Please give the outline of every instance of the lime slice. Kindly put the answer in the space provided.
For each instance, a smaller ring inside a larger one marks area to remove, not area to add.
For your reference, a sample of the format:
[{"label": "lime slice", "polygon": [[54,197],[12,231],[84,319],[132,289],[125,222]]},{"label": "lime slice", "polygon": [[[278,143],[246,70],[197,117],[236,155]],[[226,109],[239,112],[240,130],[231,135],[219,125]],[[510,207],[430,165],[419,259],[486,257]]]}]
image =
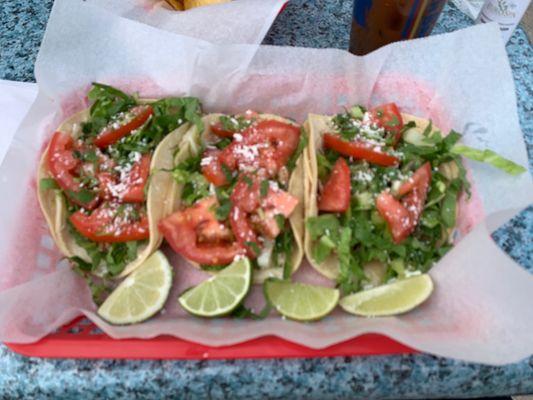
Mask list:
[{"label": "lime slice", "polygon": [[248,292],[251,284],[252,269],[248,258],[242,258],[235,261],[216,275],[211,277],[197,286],[184,292],[178,300],[182,307],[190,313],[197,316],[204,317],[213,317],[226,315],[236,308],[242,301]]},{"label": "lime slice", "polygon": [[151,317],[163,308],[169,293],[172,283],[172,268],[162,252],[157,251],[148,258],[112,292],[98,310],[98,314],[109,322],[115,324],[130,324],[143,321]]},{"label": "lime slice", "polygon": [[300,283],[293,283],[286,281],[274,279],[268,279],[264,285],[265,295],[268,300],[276,309],[280,313],[284,316],[294,320],[303,321],[310,321],[322,318],[331,312],[337,305],[339,298],[339,291],[336,289]]},{"label": "lime slice", "polygon": [[433,290],[433,283],[429,275],[424,274],[412,277],[352,294],[341,299],[339,303],[342,308],[346,311],[353,314],[370,317],[375,316],[389,316],[407,312],[422,304],[429,297]]}]

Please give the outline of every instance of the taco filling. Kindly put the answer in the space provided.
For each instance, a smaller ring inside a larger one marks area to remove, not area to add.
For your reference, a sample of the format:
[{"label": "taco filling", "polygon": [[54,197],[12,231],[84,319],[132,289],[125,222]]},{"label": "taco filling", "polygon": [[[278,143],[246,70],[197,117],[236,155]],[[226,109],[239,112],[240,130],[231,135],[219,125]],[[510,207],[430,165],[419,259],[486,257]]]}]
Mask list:
[{"label": "taco filling", "polygon": [[330,278],[334,278],[345,293],[350,293],[411,275],[425,272],[451,248],[453,232],[456,222],[458,196],[469,189],[466,172],[459,155],[451,151],[461,136],[453,131],[444,136],[428,122],[400,113],[395,104],[387,104],[370,110],[357,106],[333,117],[310,116],[311,139],[316,146],[316,156],[311,154],[310,173],[316,172],[316,185],[311,199],[316,203],[308,208],[306,249],[313,266]]},{"label": "taco filling", "polygon": [[239,257],[249,257],[256,271],[256,281],[260,281],[269,276],[287,276],[299,266],[303,253],[303,196],[301,180],[303,176],[302,154],[306,139],[301,133],[300,127],[290,121],[274,116],[248,113],[240,116],[211,115],[204,118],[206,129],[201,134],[193,128],[183,140],[191,142],[190,151],[178,156],[178,161],[173,173],[181,192],[178,210],[159,223],[159,229],[174,250],[196,265],[211,271],[221,269]]},{"label": "taco filling", "polygon": [[[131,263],[149,255],[158,245],[151,222],[161,211],[150,212],[151,202],[155,206],[162,205],[166,191],[164,182],[157,180],[150,196],[152,167],[158,164],[155,148],[171,133],[187,122],[200,122],[200,104],[196,98],[166,98],[155,101],[144,101],[106,85],[94,84],[88,95],[92,105],[89,110],[72,117],[55,132],[41,162],[39,196],[43,210],[51,228],[52,235],[60,248],[80,270],[103,277],[112,277],[122,274]],[[178,143],[177,137],[170,142]]]}]

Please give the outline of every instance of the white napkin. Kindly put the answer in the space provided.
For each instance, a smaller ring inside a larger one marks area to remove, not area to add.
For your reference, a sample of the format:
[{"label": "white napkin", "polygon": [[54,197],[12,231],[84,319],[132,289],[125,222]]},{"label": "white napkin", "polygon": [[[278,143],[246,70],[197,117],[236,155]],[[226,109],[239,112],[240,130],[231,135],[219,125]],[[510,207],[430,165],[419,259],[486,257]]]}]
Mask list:
[{"label": "white napkin", "polygon": [[1,164],[14,135],[20,123],[35,99],[37,94],[37,85],[33,83],[18,82],[14,81],[0,80],[0,126],[2,126],[2,130],[0,133],[0,164]]}]

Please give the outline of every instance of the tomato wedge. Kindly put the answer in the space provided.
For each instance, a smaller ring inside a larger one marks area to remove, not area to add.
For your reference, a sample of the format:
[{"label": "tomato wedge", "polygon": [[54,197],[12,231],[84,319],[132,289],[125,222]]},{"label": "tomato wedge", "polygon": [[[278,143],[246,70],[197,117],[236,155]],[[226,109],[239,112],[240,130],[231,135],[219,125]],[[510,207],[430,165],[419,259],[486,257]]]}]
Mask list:
[{"label": "tomato wedge", "polygon": [[240,179],[236,185],[230,197],[232,204],[238,207],[246,213],[251,213],[260,207],[260,184],[259,179],[255,178],[247,177],[247,179]]},{"label": "tomato wedge", "polygon": [[72,173],[80,163],[73,155],[74,140],[70,134],[58,131],[54,133],[50,143],[47,155],[48,168],[51,173],[60,187],[64,190],[78,191],[80,187],[78,182],[76,182],[75,177]]},{"label": "tomato wedge", "polygon": [[224,129],[221,122],[216,122],[212,124],[211,125],[211,129],[212,133],[219,137],[224,138],[232,138],[235,132],[228,130]]},{"label": "tomato wedge", "polygon": [[325,147],[332,149],[343,155],[359,159],[363,159],[373,164],[384,166],[394,166],[400,163],[399,162],[398,158],[375,149],[373,145],[360,141],[346,141],[336,134],[325,133],[323,137]]},{"label": "tomato wedge", "polygon": [[221,160],[220,160],[222,151],[218,150],[207,150],[203,155],[201,162],[201,171],[204,176],[208,181],[216,186],[220,186],[224,185],[228,183],[226,176],[223,169]]},{"label": "tomato wedge", "polygon": [[397,200],[388,192],[383,192],[376,198],[376,206],[378,211],[387,222],[395,243],[400,243],[410,235],[416,227],[423,211],[431,179],[431,167],[429,161],[416,170],[412,177],[401,186],[399,190],[400,195],[404,195],[401,200]]},{"label": "tomato wedge", "polygon": [[121,177],[118,173],[104,172],[98,174],[98,179],[100,183],[100,190],[102,198],[109,200],[116,199],[122,202],[131,203],[143,203],[145,200],[145,186],[149,178],[151,157],[149,154],[144,154],[138,162],[134,163],[129,171],[125,173]]},{"label": "tomato wedge", "polygon": [[319,210],[329,212],[344,212],[348,210],[350,206],[351,192],[350,170],[346,161],[341,157],[336,161],[331,174],[323,188],[318,205]]},{"label": "tomato wedge", "polygon": [[[202,172],[208,181],[217,186],[228,184],[222,166],[225,165],[230,172],[237,169],[254,171],[262,168],[268,176],[274,176],[288,161],[298,146],[300,135],[300,128],[294,125],[275,120],[264,120],[256,123],[242,131],[239,140],[233,140],[231,144],[222,150],[208,150],[203,157],[209,161],[202,161]],[[228,134],[219,130],[219,131],[220,137]],[[220,128],[216,124],[211,126],[216,130]]]},{"label": "tomato wedge", "polygon": [[249,135],[245,140],[250,144],[269,144],[264,148],[259,148],[259,164],[267,169],[271,168],[270,160],[274,160],[277,169],[274,173],[286,164],[298,146],[300,135],[300,127],[280,121],[274,120],[264,120],[249,128],[251,131]]},{"label": "tomato wedge", "polygon": [[431,166],[429,162],[427,162],[416,170],[412,176],[409,179],[402,183],[398,190],[397,195],[402,196],[411,191],[415,188],[419,188],[426,193],[431,179]]},{"label": "tomato wedge", "polygon": [[402,116],[398,108],[395,103],[387,103],[374,108],[369,111],[370,116],[372,121],[378,125],[394,135],[394,139],[393,146],[396,145],[401,138],[402,133],[403,123]]},{"label": "tomato wedge", "polygon": [[407,208],[388,192],[383,192],[376,198],[376,208],[381,215],[386,221],[395,243],[399,243],[406,239],[411,234],[415,227]]},{"label": "tomato wedge", "polygon": [[266,236],[272,239],[276,238],[281,233],[281,229],[276,218],[277,215],[281,215],[286,218],[290,217],[298,204],[299,200],[289,193],[281,190],[276,191],[271,189],[261,204],[265,214],[259,223],[261,232]]},{"label": "tomato wedge", "polygon": [[81,161],[74,157],[74,141],[71,135],[63,132],[58,131],[53,134],[47,153],[47,162],[49,171],[61,189],[62,189],[72,202],[87,209],[93,209],[98,203],[99,199],[96,195],[86,202],[81,201],[79,196],[75,195],[82,190],[76,171],[81,165]]},{"label": "tomato wedge", "polygon": [[[232,231],[236,238],[236,239],[240,246],[246,249],[246,255],[254,260],[258,255],[255,247],[260,248],[257,236],[249,222],[247,213],[235,205],[231,208],[229,220]],[[256,246],[252,245],[253,242]]]},{"label": "tomato wedge", "polygon": [[81,211],[77,211],[69,217],[70,221],[78,232],[85,237],[95,242],[108,243],[115,243],[149,239],[149,226],[148,219],[145,213],[141,215],[140,219],[134,222],[129,221],[122,214],[119,209],[120,205],[117,203],[104,203],[89,215]]},{"label": "tomato wedge", "polygon": [[119,120],[110,122],[97,136],[94,140],[94,144],[99,147],[102,148],[106,147],[116,142],[136,129],[140,128],[150,117],[153,113],[153,108],[149,105],[140,105],[132,108],[128,111],[122,114],[122,116]]},{"label": "tomato wedge", "polygon": [[175,252],[197,263],[208,265],[222,265],[231,263],[236,256],[244,254],[244,250],[240,244],[236,242],[223,243],[198,243],[198,229],[203,223],[212,221],[214,217],[211,207],[217,202],[213,196],[202,200],[190,207],[181,211],[176,212],[160,221],[158,225],[159,230],[163,235]]},{"label": "tomato wedge", "polygon": [[149,178],[151,157],[148,153],[142,156],[140,161],[134,164],[128,176],[128,182],[126,182],[126,188],[121,197],[122,201],[134,203],[141,203],[145,201],[145,187]]}]

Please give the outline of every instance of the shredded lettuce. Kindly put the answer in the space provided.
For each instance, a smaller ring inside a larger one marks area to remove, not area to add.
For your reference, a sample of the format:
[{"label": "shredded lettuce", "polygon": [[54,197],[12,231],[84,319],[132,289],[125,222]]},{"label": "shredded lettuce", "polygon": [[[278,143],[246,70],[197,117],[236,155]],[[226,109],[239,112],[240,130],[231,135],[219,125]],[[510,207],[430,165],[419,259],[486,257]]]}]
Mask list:
[{"label": "shredded lettuce", "polygon": [[209,183],[200,172],[201,155],[200,155],[190,157],[182,162],[172,169],[172,176],[177,183],[184,185],[182,192],[181,197],[185,205],[193,205],[196,201],[209,196]]},{"label": "shredded lettuce", "polygon": [[291,156],[288,162],[287,163],[287,169],[291,172],[295,169],[296,165],[297,162],[299,158],[308,144],[308,139],[306,134],[303,128],[302,127],[301,131],[298,145],[295,151]]},{"label": "shredded lettuce", "polygon": [[504,171],[509,174],[516,176],[525,172],[526,168],[518,164],[499,155],[493,151],[488,149],[482,150],[477,149],[461,144],[457,144],[452,147],[450,151],[455,154],[461,155],[473,160],[486,163]]}]

